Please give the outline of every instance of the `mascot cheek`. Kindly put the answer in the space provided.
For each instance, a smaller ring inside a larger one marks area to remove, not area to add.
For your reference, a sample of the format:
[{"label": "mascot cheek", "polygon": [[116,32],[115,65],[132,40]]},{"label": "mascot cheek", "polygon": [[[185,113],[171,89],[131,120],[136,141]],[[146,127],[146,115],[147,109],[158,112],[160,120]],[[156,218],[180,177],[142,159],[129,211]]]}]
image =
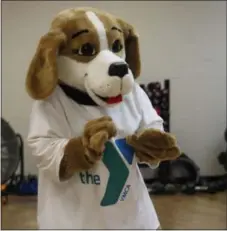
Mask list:
[{"label": "mascot cheek", "polygon": [[77,61],[67,57],[61,56],[60,55],[57,59],[57,63],[58,77],[61,81],[70,86],[75,87],[81,90],[84,90],[84,77],[87,70],[88,63],[81,63]]},{"label": "mascot cheek", "polygon": [[135,83],[134,78],[130,70],[129,74],[122,79],[122,95],[124,95],[128,94],[132,91],[134,84]]},{"label": "mascot cheek", "polygon": [[100,52],[95,59],[94,59],[89,63],[86,74],[85,79],[86,77],[86,84],[88,88],[89,88],[97,94],[99,93],[99,89],[103,88],[100,86],[105,85],[109,77],[108,74],[108,70],[109,66],[108,62],[106,62],[101,52]]}]

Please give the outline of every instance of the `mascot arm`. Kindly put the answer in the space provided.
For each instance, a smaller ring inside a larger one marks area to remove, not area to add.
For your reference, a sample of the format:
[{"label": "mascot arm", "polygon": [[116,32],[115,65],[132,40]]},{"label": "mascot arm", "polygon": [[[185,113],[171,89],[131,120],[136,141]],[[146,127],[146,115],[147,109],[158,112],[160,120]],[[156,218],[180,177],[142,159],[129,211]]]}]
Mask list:
[{"label": "mascot arm", "polygon": [[171,160],[176,158],[180,155],[180,151],[177,145],[175,137],[171,133],[164,132],[163,125],[163,119],[158,115],[156,111],[153,107],[146,93],[142,90],[140,86],[137,86],[137,95],[138,103],[140,107],[142,118],[141,122],[140,127],[136,133],[131,136],[127,136],[127,143],[134,147],[139,162],[148,164],[153,168],[158,166],[161,161],[167,160]]},{"label": "mascot arm", "polygon": [[32,150],[32,152],[36,159],[38,166],[38,168],[50,175],[54,181],[59,182],[69,179],[75,172],[90,169],[101,157],[102,150],[100,149],[107,139],[113,135],[115,135],[115,128],[109,117],[100,118],[100,119],[88,122],[84,129],[84,133],[81,137],[71,138],[69,126],[64,116],[50,103],[46,101],[35,101],[33,107],[30,120],[30,128],[28,138],[28,143]]}]

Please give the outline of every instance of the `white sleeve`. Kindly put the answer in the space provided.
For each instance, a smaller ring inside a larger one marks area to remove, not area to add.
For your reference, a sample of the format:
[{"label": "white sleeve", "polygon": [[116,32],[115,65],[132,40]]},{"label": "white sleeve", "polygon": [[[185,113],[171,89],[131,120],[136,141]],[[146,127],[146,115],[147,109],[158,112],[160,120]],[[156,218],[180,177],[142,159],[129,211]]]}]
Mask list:
[{"label": "white sleeve", "polygon": [[[138,130],[138,132],[140,132],[146,129],[152,128],[162,130],[160,131],[164,131],[163,122],[163,120],[158,114],[154,108],[150,100],[147,95],[142,88],[138,85],[136,87],[137,101],[139,105],[141,116],[142,116],[140,126]],[[158,167],[159,166],[159,162],[157,165],[150,165],[149,164],[150,168],[154,169]]]},{"label": "white sleeve", "polygon": [[52,178],[55,182],[60,182],[59,176],[59,172],[60,164],[64,154],[64,148],[69,140],[69,136],[67,139],[67,125],[65,119],[56,109],[50,102],[44,101],[35,101],[32,110],[30,118],[30,125],[28,137],[27,141],[29,146],[32,150],[32,154],[35,156],[36,160],[37,166],[40,170],[44,171],[46,175]]}]

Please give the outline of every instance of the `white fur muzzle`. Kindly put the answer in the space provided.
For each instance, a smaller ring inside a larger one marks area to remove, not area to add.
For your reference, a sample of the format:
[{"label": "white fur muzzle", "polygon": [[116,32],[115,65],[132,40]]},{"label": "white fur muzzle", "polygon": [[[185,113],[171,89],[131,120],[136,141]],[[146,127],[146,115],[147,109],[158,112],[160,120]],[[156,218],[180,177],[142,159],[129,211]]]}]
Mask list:
[{"label": "white fur muzzle", "polygon": [[108,73],[109,68],[112,63],[120,62],[124,61],[122,59],[110,51],[108,50],[103,50],[90,62],[87,70],[87,74],[85,78],[85,87],[90,97],[92,97],[95,102],[102,106],[107,106],[106,102],[101,102],[98,96],[104,97],[106,98],[111,97],[115,97],[119,95],[125,95],[130,92],[132,88],[134,83],[134,79],[131,71],[129,70],[128,74],[126,74],[122,79],[117,76],[109,76]]},{"label": "white fur muzzle", "polygon": [[126,64],[125,60],[112,52],[108,47],[108,41],[105,28],[103,24],[100,20],[95,13],[88,11],[85,15],[91,22],[99,37],[100,51],[93,60],[87,63],[82,63],[67,57],[59,56],[57,62],[59,78],[65,83],[81,90],[86,91],[89,95],[98,105],[103,106],[112,106],[119,102],[109,104],[108,102],[102,99],[114,98],[118,96],[122,97],[127,94],[132,90],[134,83],[134,78],[132,72],[128,67],[128,72],[123,76],[120,77],[118,76],[109,75],[109,69],[112,64],[117,63],[121,63]]}]

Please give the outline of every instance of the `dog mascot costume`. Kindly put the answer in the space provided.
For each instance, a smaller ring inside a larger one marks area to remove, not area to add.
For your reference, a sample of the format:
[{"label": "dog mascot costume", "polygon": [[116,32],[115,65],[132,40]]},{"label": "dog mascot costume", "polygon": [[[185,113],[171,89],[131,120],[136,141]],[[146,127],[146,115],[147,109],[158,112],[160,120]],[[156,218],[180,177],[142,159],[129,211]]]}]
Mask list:
[{"label": "dog mascot costume", "polygon": [[140,75],[140,58],[137,34],[131,25],[105,12],[90,8],[80,8],[78,9],[69,9],[59,13],[52,22],[48,33],[41,38],[35,54],[29,68],[26,81],[26,87],[29,94],[34,100],[30,121],[30,128],[28,138],[28,142],[36,159],[39,171],[38,214],[38,223],[39,229],[156,229],[160,226],[158,218],[139,169],[137,163],[142,162],[154,167],[158,165],[160,161],[174,159],[179,156],[180,152],[175,139],[172,135],[163,131],[163,120],[158,116],[146,94],[134,80]]}]

